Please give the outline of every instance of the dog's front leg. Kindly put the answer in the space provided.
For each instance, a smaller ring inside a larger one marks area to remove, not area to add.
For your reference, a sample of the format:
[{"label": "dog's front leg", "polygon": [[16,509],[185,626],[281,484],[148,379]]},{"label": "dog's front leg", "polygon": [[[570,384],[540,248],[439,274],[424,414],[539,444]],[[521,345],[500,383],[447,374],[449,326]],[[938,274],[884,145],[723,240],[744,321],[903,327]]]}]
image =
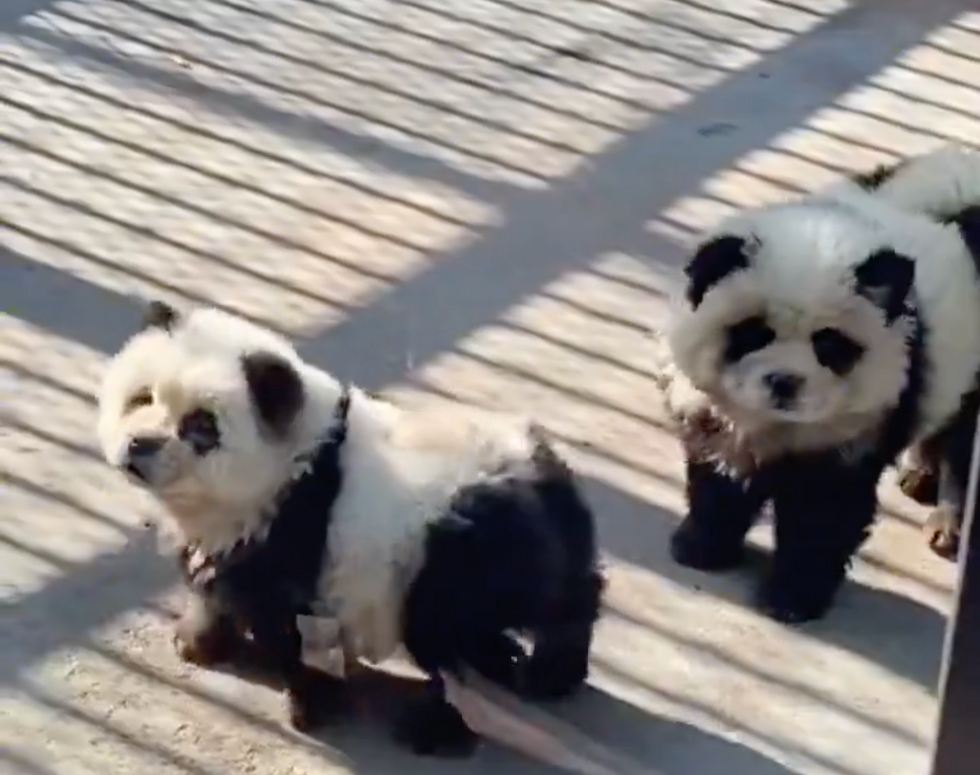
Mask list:
[{"label": "dog's front leg", "polygon": [[326,712],[334,710],[344,698],[346,688],[344,682],[307,666],[302,659],[302,638],[295,615],[254,615],[251,619],[252,631],[256,644],[268,657],[284,680],[290,724],[299,731],[311,730],[323,718]]},{"label": "dog's front leg", "polygon": [[174,641],[178,654],[182,660],[201,666],[206,667],[233,659],[243,642],[240,632],[231,618],[217,608],[215,601],[202,591],[189,587],[185,608],[175,628]]}]

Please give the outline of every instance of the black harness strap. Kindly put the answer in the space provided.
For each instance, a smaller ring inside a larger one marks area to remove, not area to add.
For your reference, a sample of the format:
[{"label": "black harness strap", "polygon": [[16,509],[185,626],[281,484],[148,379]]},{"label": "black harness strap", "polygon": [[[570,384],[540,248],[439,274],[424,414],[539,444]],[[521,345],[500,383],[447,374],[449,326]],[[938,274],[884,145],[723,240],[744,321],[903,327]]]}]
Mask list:
[{"label": "black harness strap", "polygon": [[298,614],[309,614],[317,595],[317,584],[325,557],[332,508],[340,493],[343,476],[340,460],[341,449],[347,437],[351,390],[345,387],[336,405],[333,419],[320,444],[308,458],[302,474],[283,488],[264,538],[243,541],[228,551],[198,559],[197,568],[192,565],[195,553],[192,549],[184,562],[184,570],[188,583],[216,601],[219,607],[231,614],[249,619],[281,616],[288,611]]}]

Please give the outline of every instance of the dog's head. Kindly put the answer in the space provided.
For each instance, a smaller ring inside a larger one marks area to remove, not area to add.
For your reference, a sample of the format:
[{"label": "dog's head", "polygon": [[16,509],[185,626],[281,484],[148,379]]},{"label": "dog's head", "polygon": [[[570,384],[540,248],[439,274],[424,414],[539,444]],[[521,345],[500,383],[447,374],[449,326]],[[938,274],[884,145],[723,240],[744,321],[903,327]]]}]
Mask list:
[{"label": "dog's head", "polygon": [[214,309],[200,308],[183,314],[157,301],[149,307],[142,327],[109,363],[99,398],[99,438],[107,461],[161,499],[175,514],[202,519],[237,508],[254,512],[281,487],[289,462],[294,426],[303,409],[306,396],[299,358],[289,343],[272,333]]},{"label": "dog's head", "polygon": [[701,243],[686,267],[686,302],[670,336],[671,349],[678,366],[696,386],[719,401],[750,427],[763,428],[781,424],[817,426],[838,423],[893,407],[907,381],[908,355],[906,304],[913,300],[914,262],[889,243],[887,232],[857,211],[830,201],[778,206],[744,214],[728,222]]}]

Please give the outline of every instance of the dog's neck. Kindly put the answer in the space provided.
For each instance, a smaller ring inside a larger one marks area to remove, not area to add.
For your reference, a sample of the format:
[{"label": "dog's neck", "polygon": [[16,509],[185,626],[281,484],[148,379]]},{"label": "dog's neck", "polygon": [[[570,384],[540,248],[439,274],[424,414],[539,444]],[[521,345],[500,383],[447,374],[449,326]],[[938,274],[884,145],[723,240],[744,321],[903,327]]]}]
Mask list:
[{"label": "dog's neck", "polygon": [[302,465],[302,472],[283,488],[259,535],[254,533],[216,553],[209,553],[202,547],[190,547],[182,553],[182,565],[188,582],[209,594],[215,594],[234,610],[254,611],[256,605],[267,604],[279,610],[289,609],[299,613],[310,613],[317,597],[316,590],[326,552],[332,508],[340,493],[343,480],[341,453],[347,434],[351,393],[345,389],[338,400],[331,423],[314,452],[298,464]]}]

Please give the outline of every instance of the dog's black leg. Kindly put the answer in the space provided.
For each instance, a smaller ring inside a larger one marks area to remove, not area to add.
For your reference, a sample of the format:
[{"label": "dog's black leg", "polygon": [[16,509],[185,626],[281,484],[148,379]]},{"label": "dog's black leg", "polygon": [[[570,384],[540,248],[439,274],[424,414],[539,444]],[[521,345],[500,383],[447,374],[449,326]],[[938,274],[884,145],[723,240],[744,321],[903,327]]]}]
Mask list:
[{"label": "dog's black leg", "polygon": [[429,675],[425,696],[419,701],[411,705],[400,720],[396,734],[398,739],[418,755],[446,757],[465,757],[473,753],[479,740],[478,735],[468,727],[461,714],[447,699],[442,676],[443,671],[458,674],[457,670],[463,667],[462,661],[437,653],[442,650],[430,639],[409,628],[405,645],[417,666]]},{"label": "dog's black leg", "polygon": [[479,639],[478,621],[467,616],[468,591],[465,586],[452,585],[451,578],[430,561],[422,570],[410,589],[404,608],[402,638],[407,651],[415,663],[428,677],[425,697],[411,706],[400,720],[396,733],[398,740],[419,755],[450,757],[468,756],[473,753],[478,742],[478,735],[469,729],[461,715],[447,699],[442,675],[446,673],[462,676],[470,660],[476,660],[481,670],[493,674],[508,674],[508,660],[512,653],[509,645],[503,640],[504,634],[486,639]]},{"label": "dog's black leg", "polygon": [[522,692],[528,698],[541,701],[559,700],[568,697],[583,685],[588,676],[594,622],[583,621],[579,623],[572,622],[544,629],[535,633],[533,654],[528,664]]},{"label": "dog's black leg", "polygon": [[977,426],[977,410],[980,405],[980,397],[975,392],[965,399],[956,417],[945,431],[941,455],[939,491],[936,508],[932,511],[927,522],[926,531],[930,548],[940,556],[954,560],[958,553],[963,512],[965,508],[974,438]]},{"label": "dog's black leg", "polygon": [[851,558],[869,534],[877,506],[876,485],[882,469],[878,465],[849,466],[837,455],[787,462],[775,476],[773,485],[776,523],[776,546],[770,574],[761,592],[761,606],[771,617],[786,623],[799,623],[822,617],[830,607],[845,577]]},{"label": "dog's black leg", "polygon": [[327,713],[335,710],[345,697],[345,685],[343,681],[312,670],[302,660],[302,637],[297,625],[295,616],[265,614],[251,617],[251,627],[256,646],[262,651],[282,677],[285,685],[290,724],[297,730],[306,731],[314,727]]},{"label": "dog's black leg", "polygon": [[474,752],[479,740],[477,734],[470,729],[459,712],[446,698],[445,687],[441,675],[437,673],[430,676],[426,685],[424,697],[409,707],[400,720],[396,735],[399,741],[419,756],[458,757],[468,757]]},{"label": "dog's black leg", "polygon": [[952,443],[940,466],[939,490],[936,505],[929,514],[925,528],[928,543],[933,552],[946,559],[955,559],[958,555],[962,517],[966,505],[969,471],[969,453],[964,454],[962,450],[954,450]]},{"label": "dog's black leg", "polygon": [[188,591],[188,598],[183,612],[175,629],[175,646],[182,660],[204,667],[229,661],[235,656],[243,642],[241,633],[230,616],[220,611],[214,600],[204,593],[191,587]]},{"label": "dog's black leg", "polygon": [[556,700],[569,696],[583,685],[588,676],[594,625],[599,616],[605,582],[600,573],[596,572],[585,578],[568,585],[563,615],[535,631],[533,652],[527,667],[523,688],[524,696],[539,700]]},{"label": "dog's black leg", "polygon": [[688,459],[686,470],[688,513],[671,538],[671,555],[678,564],[704,571],[721,571],[737,566],[743,560],[745,536],[753,524],[765,500],[759,486],[752,481],[721,468],[713,462],[701,462]]}]

